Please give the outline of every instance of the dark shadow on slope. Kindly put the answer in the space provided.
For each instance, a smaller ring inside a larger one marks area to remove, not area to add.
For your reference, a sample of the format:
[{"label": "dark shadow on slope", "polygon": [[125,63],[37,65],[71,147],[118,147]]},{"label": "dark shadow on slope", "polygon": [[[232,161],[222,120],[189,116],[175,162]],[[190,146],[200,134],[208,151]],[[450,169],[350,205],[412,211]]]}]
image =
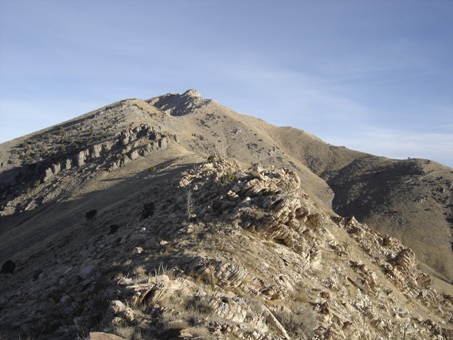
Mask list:
[{"label": "dark shadow on slope", "polygon": [[[194,166],[194,164],[173,165],[173,161],[168,161],[157,165],[155,173],[151,173],[147,170],[143,171],[132,177],[120,179],[118,183],[109,188],[90,193],[77,200],[58,202],[54,201],[48,202],[32,210],[9,216],[1,217],[0,238],[0,262],[12,258],[21,257],[20,253],[28,253],[60,237],[85,223],[85,214],[89,211],[95,209],[99,211],[98,216],[107,210],[112,210],[117,206],[125,203],[151,187],[170,181],[180,173]],[[95,223],[100,218],[96,217],[90,223]]]},{"label": "dark shadow on slope", "polygon": [[423,169],[419,167],[416,163],[408,161],[396,161],[391,164],[382,165],[377,157],[356,159],[347,166],[339,171],[337,175],[329,180],[328,183],[334,192],[335,196],[332,204],[335,211],[342,216],[348,216],[353,215],[359,220],[364,220],[370,213],[382,210],[383,213],[386,206],[386,202],[390,194],[397,189],[406,190],[409,194],[409,189],[405,183],[415,176],[419,176],[424,174]]}]

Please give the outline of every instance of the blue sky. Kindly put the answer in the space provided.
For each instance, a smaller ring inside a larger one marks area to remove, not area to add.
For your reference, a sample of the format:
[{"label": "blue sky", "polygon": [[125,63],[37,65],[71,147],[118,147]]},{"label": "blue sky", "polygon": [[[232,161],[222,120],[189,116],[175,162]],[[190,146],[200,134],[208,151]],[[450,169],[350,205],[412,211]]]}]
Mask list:
[{"label": "blue sky", "polygon": [[0,0],[0,143],[72,118],[121,99],[133,97],[145,99],[170,92],[181,92],[194,87],[206,98],[212,98],[238,112],[257,117],[279,126],[291,126],[305,130],[332,144],[392,158],[428,158],[453,167],[453,0],[418,1],[354,1],[218,0],[130,1],[100,0],[92,1]]}]

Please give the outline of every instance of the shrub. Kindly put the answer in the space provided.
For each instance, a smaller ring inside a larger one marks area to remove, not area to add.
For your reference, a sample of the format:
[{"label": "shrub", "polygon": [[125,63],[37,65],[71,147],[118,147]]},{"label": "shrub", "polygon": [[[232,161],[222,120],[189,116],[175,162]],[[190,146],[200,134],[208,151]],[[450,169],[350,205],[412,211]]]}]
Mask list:
[{"label": "shrub", "polygon": [[155,206],[154,202],[148,202],[143,205],[142,215],[142,219],[145,219],[152,216],[154,214]]},{"label": "shrub", "polygon": [[228,173],[222,176],[221,178],[221,182],[224,186],[225,185],[232,182],[235,178],[234,179],[234,174],[230,172],[228,172]]},{"label": "shrub", "polygon": [[1,273],[5,273],[6,274],[8,273],[13,274],[15,270],[16,266],[16,265],[12,260],[8,260],[3,263]]},{"label": "shrub", "polygon": [[110,230],[109,235],[112,234],[116,233],[120,226],[115,224],[110,226]]},{"label": "shrub", "polygon": [[154,166],[152,166],[149,168],[149,172],[152,173],[156,172],[156,167]]},{"label": "shrub", "polygon": [[213,163],[214,162],[216,157],[214,156],[216,155],[210,155],[207,160],[208,160],[209,163]]},{"label": "shrub", "polygon": [[85,214],[86,220],[91,220],[96,216],[97,212],[97,210],[91,210],[89,211]]},{"label": "shrub", "polygon": [[383,246],[385,247],[389,247],[391,245],[391,241],[390,237],[384,237],[382,243]]}]

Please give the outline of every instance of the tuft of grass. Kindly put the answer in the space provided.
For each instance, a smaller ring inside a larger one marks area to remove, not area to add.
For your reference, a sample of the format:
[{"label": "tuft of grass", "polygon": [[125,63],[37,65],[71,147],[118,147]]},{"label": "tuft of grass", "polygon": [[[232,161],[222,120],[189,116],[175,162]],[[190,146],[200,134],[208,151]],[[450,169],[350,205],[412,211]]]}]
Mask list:
[{"label": "tuft of grass", "polygon": [[211,316],[215,312],[213,307],[206,301],[200,297],[198,296],[194,296],[188,300],[185,308],[189,311],[195,311],[195,312],[204,316]]},{"label": "tuft of grass", "polygon": [[314,330],[317,326],[316,315],[308,306],[304,306],[297,309],[293,312],[289,311],[285,312],[286,311],[274,313],[274,315],[286,330],[291,337],[295,339],[298,338],[307,337],[311,338],[314,334]]},{"label": "tuft of grass", "polygon": [[256,220],[260,220],[264,218],[266,216],[266,212],[263,211],[263,210],[256,208],[254,208],[251,212],[251,213],[254,217]]},{"label": "tuft of grass", "polygon": [[114,330],[114,333],[117,335],[126,339],[132,339],[135,332],[135,328],[131,326],[116,326]]},{"label": "tuft of grass", "polygon": [[143,265],[138,265],[140,266],[136,266],[132,271],[132,274],[138,279],[144,278],[147,277],[147,274],[145,269]]}]

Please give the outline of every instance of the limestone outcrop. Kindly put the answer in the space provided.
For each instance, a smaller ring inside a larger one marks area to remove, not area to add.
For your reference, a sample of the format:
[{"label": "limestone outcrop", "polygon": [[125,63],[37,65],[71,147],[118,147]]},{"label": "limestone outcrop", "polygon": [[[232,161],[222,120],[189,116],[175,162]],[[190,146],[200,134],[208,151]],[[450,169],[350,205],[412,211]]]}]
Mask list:
[{"label": "limestone outcrop", "polygon": [[[146,157],[154,152],[167,149],[172,141],[176,140],[175,136],[163,132],[161,126],[151,127],[146,124],[134,127],[117,134],[112,138],[87,147],[83,149],[74,151],[72,155],[63,154],[56,158],[46,167],[36,167],[26,176],[30,176],[29,182],[43,184],[40,189],[40,193],[36,195],[27,203],[29,210],[58,196],[55,192],[55,183],[61,183],[60,176],[70,176],[83,181],[88,173],[100,170],[108,171],[110,172],[124,166],[141,157]],[[15,196],[7,202],[2,212],[3,215],[8,215],[22,210],[24,198],[21,194]],[[30,189],[24,193],[30,194]]]},{"label": "limestone outcrop", "polygon": [[158,97],[150,99],[148,103],[174,116],[184,115],[212,101],[208,99],[203,99],[198,91],[194,89],[190,89],[182,94],[174,93],[169,93],[163,96]]}]

